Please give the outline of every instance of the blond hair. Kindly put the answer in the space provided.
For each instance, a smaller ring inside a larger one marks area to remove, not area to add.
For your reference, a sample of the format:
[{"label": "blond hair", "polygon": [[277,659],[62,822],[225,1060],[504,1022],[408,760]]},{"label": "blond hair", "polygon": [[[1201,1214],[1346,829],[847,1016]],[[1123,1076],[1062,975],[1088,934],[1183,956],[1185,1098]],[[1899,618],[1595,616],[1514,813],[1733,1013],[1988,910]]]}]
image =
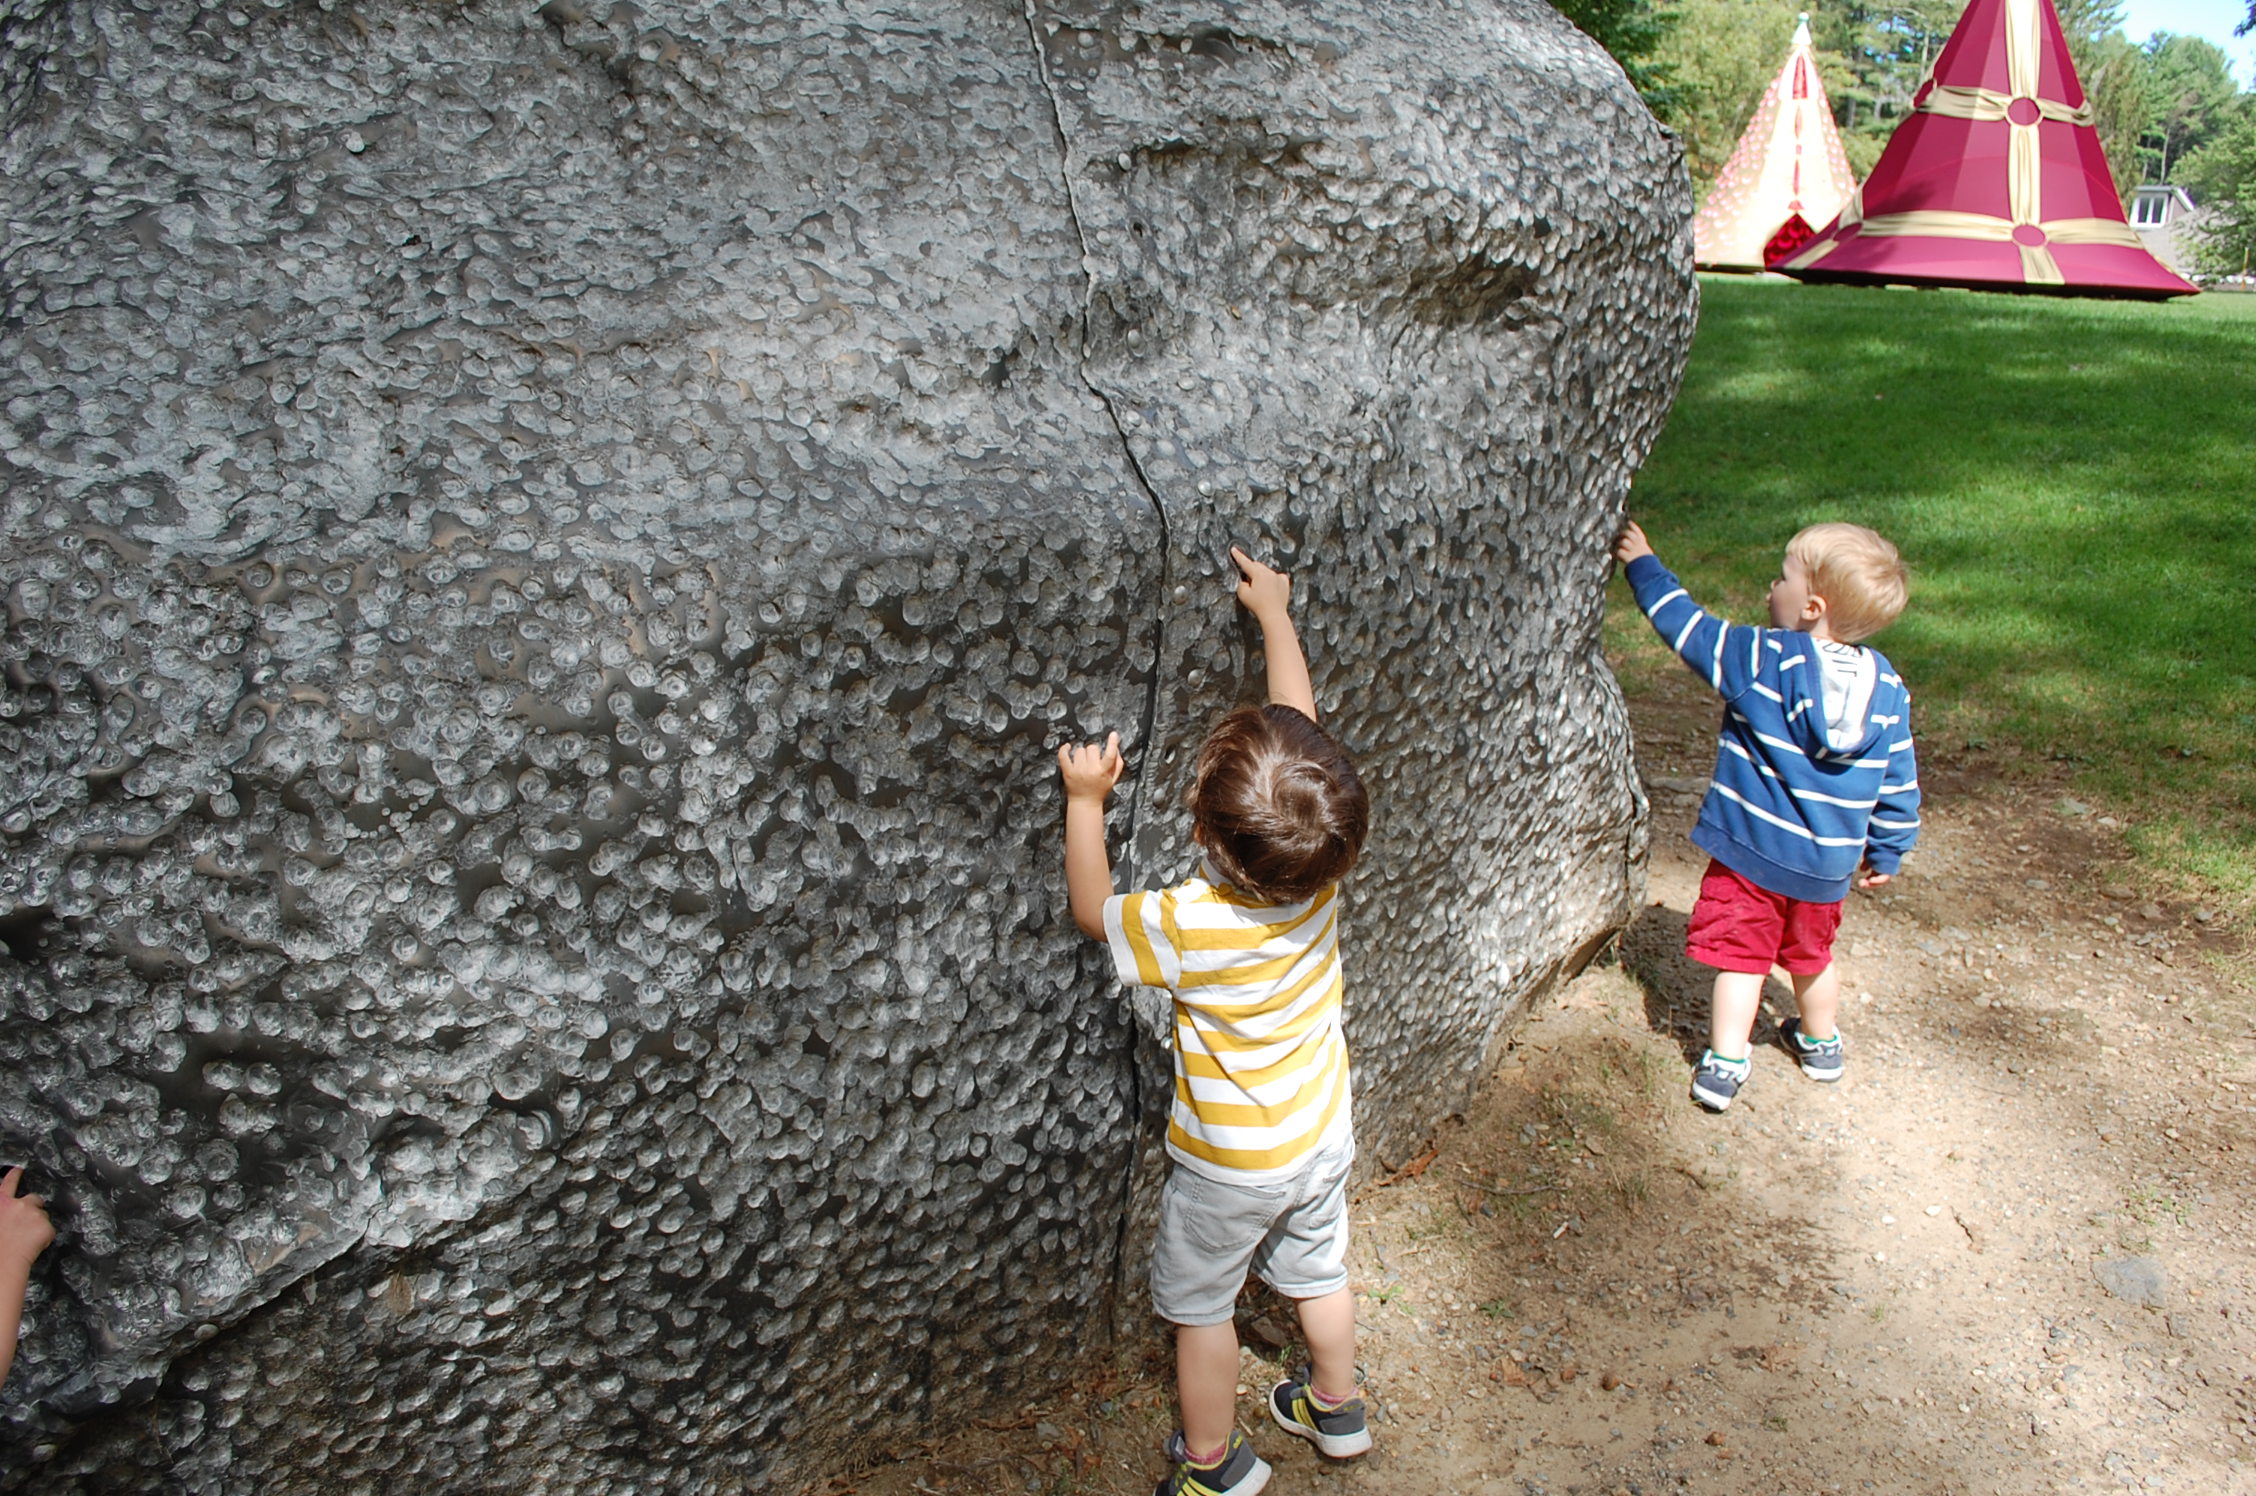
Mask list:
[{"label": "blond hair", "polygon": [[1873,530],[1852,523],[1832,522],[1809,525],[1791,538],[1785,552],[1801,565],[1809,590],[1826,601],[1826,625],[1833,639],[1854,644],[1880,632],[1899,616],[1908,599],[1908,571],[1896,547]]}]

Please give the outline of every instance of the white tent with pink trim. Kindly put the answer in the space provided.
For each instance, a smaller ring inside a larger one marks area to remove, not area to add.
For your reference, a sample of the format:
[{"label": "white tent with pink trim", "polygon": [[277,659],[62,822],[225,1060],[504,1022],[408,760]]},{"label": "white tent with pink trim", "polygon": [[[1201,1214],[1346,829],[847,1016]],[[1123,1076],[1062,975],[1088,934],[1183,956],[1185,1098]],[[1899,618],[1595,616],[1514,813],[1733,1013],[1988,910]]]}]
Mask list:
[{"label": "white tent with pink trim", "polygon": [[1818,70],[1806,12],[1801,15],[1784,63],[1694,219],[1695,262],[1704,268],[1760,271],[1814,239],[1817,227],[1832,222],[1856,187]]}]

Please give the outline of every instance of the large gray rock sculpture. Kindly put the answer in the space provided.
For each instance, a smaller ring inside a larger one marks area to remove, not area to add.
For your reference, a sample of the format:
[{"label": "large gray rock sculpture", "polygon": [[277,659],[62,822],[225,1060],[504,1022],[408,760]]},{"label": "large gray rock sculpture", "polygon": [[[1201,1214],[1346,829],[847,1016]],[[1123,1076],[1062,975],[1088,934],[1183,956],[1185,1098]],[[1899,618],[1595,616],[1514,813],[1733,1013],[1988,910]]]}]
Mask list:
[{"label": "large gray rock sculpture", "polygon": [[1372,779],[1377,835],[1350,891],[1351,1028],[1365,1159],[1399,1157],[1466,1096],[1494,1039],[1559,970],[1626,916],[1643,844],[1623,712],[1597,652],[1605,535],[1671,397],[1693,322],[1685,182],[1673,147],[1595,46],[1528,0],[1084,3],[848,0],[428,5],[404,0],[0,0],[1,394],[0,1141],[54,1198],[63,1238],[42,1264],[0,1431],[0,1491],[694,1491],[783,1485],[830,1452],[915,1432],[934,1392],[1002,1398],[1071,1368],[1094,1327],[1143,1324],[1138,1222],[1152,1200],[1164,1057],[1062,913],[1054,744],[1122,728],[1136,775],[1114,819],[1124,880],[1183,870],[1185,758],[1213,714],[1258,688],[1223,560],[1233,539],[1292,568],[1320,694]]}]

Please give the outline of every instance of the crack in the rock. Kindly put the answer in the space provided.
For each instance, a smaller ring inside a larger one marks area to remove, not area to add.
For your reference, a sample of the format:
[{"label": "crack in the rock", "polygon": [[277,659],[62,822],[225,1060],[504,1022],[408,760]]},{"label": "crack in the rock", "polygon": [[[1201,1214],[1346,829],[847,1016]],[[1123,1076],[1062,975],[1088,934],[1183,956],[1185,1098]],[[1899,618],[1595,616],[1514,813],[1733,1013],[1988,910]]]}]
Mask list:
[{"label": "crack in the rock", "polygon": [[[1081,251],[1087,290],[1083,310],[1077,375],[1102,407],[1118,439],[1124,460],[1154,512],[1160,531],[1159,575],[1151,644],[1151,670],[1142,722],[1136,740],[1142,759],[1137,776],[1137,795],[1129,810],[1126,843],[1132,857],[1143,809],[1158,778],[1158,754],[1152,741],[1161,684],[1161,663],[1171,580],[1171,530],[1165,505],[1136,457],[1111,396],[1089,375],[1087,360],[1096,288],[1088,241],[1078,209],[1062,108],[1048,68],[1036,7],[1030,0],[1023,8],[1037,79],[1048,105],[1058,152],[1065,208]],[[1150,1101],[1142,1084],[1142,1020],[1131,1008],[1128,1072],[1135,1117],[1141,1120]],[[1131,1166],[1122,1179],[1123,1210],[1113,1252],[1115,1283],[1127,1249],[1135,1171]]]},{"label": "crack in the rock", "polygon": [[[1035,6],[1030,2],[1023,7],[1038,80],[1049,105],[1053,132],[1059,151],[1061,181],[1067,214],[1082,250],[1087,289],[1082,318],[1082,345],[1076,371],[1081,381],[1102,406],[1115,433],[1128,468],[1151,506],[1160,528],[1161,540],[1158,609],[1154,624],[1152,677],[1138,740],[1145,750],[1145,768],[1152,766],[1151,737],[1158,702],[1160,645],[1164,632],[1172,546],[1170,522],[1165,505],[1135,455],[1111,396],[1090,376],[1086,362],[1096,288],[1094,275],[1089,266],[1090,246],[1079,214],[1062,111],[1047,65]],[[1143,804],[1142,790],[1129,816],[1129,841],[1132,846]],[[1139,772],[1139,783],[1148,783],[1146,773]]]}]

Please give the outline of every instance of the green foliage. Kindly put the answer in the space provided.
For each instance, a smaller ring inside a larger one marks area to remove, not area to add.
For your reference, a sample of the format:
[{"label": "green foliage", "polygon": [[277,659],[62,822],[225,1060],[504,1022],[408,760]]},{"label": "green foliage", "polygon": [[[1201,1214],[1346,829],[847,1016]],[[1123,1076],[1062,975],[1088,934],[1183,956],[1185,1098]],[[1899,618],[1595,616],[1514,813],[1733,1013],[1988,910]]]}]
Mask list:
[{"label": "green foliage", "polygon": [[2239,95],[2223,49],[2200,38],[2157,32],[2144,47],[2147,120],[2139,142],[2143,181],[2168,183],[2186,155],[2201,148],[2230,122]]},{"label": "green foliage", "polygon": [[1793,33],[1800,0],[1679,0],[1674,24],[1655,54],[1656,63],[1667,68],[1677,90],[1667,120],[1684,142],[1688,171],[1702,199],[1729,157],[1780,64]]},{"label": "green foliage", "polygon": [[[1582,0],[1588,19],[1569,6],[1568,15],[1617,53],[1643,59],[1630,75],[1647,89],[1647,76],[1661,81],[1647,96],[1683,139],[1695,190],[1703,197],[1726,161],[1784,54],[1800,0],[1679,0],[1665,12],[1652,0]],[[2249,95],[2237,92],[2223,50],[2202,39],[2157,32],[2142,47],[2124,35],[2121,0],[2056,0],[2056,8],[2119,194],[2126,200],[2142,180],[2181,183],[2192,160],[2236,128]],[[1811,16],[1821,69],[1850,165],[1860,179],[1869,174],[1963,13],[1963,0],[1888,0],[1825,7]],[[2214,154],[2203,180],[2212,182],[2229,150]]]},{"label": "green foliage", "polygon": [[2256,262],[2256,95],[2241,95],[2225,114],[2212,138],[2184,159],[2177,171],[2177,181],[2190,191],[2204,211],[2193,237],[2196,268],[2206,276],[2245,275]]},{"label": "green foliage", "polygon": [[[2255,510],[2256,297],[2213,295],[2163,304],[1765,284],[1705,279],[1701,325],[1679,403],[1631,498],[1662,556],[1704,601],[1737,618],[1758,617],[1785,538],[1806,522],[1840,517],[1871,524],[1901,545],[1915,572],[1911,608],[1878,642],[1914,685],[1920,734],[1931,755],[2010,774],[2070,770],[2079,789],[2130,814],[2136,844],[2166,872],[2207,882],[2245,904],[2256,891],[2256,767],[2246,749],[2256,725]],[[1618,588],[1611,640],[1635,669],[1673,668]]]},{"label": "green foliage", "polygon": [[2154,111],[2146,54],[2116,28],[2097,33],[2069,33],[2070,49],[2119,198],[2126,204],[2143,175],[2140,142]]},{"label": "green foliage", "polygon": [[1896,0],[1892,3],[1831,5],[1813,12],[1812,29],[1845,150],[1860,178],[1869,172],[1892,133],[1910,111],[1912,98],[1963,12],[1963,0]]},{"label": "green foliage", "polygon": [[2133,1187],[2126,1195],[2125,1210],[2143,1225],[2155,1226],[2166,1218],[2181,1226],[2189,1224],[2192,1217],[2191,1208],[2173,1196],[2151,1185],[2141,1184]]},{"label": "green foliage", "polygon": [[1677,102],[1677,92],[1667,66],[1656,57],[1675,20],[1674,12],[1661,10],[1652,0],[1557,0],[1558,11],[1611,54],[1650,108],[1665,121]]}]

